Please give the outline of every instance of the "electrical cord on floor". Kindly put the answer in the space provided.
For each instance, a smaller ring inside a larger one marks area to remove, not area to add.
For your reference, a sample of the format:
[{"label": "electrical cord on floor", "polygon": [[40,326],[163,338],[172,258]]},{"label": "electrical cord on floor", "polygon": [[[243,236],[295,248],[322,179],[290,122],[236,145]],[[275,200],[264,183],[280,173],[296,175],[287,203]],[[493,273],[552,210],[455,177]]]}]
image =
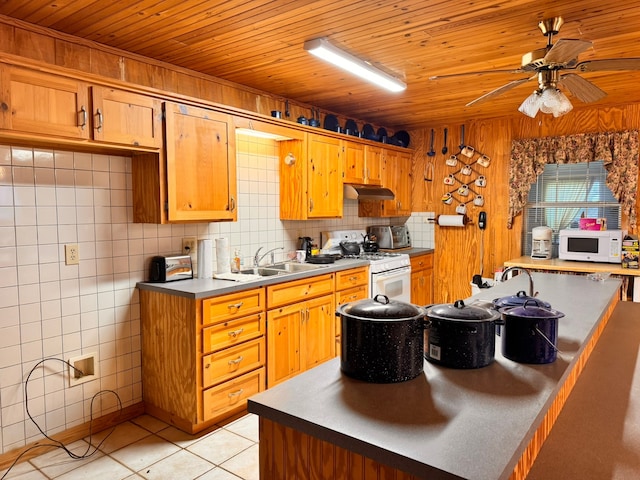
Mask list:
[{"label": "electrical cord on floor", "polygon": [[90,453],[92,445],[91,441],[93,433],[93,402],[101,395],[110,393],[114,395],[118,402],[120,413],[123,409],[121,400],[117,392],[110,390],[101,390],[92,396],[90,406],[89,433],[88,446],[84,453],[79,455],[68,449],[63,443],[48,436],[35,420],[32,416],[29,410],[28,383],[31,376],[38,367],[48,361],[59,361],[78,372],[82,376],[85,374],[66,360],[54,357],[47,357],[36,363],[27,376],[24,386],[25,409],[28,417],[44,437],[52,443],[36,443],[19,454],[0,479],[4,480],[23,455],[36,448],[45,447],[51,447],[63,449],[72,459],[81,459],[88,458],[95,454],[106,440],[108,439],[115,429],[115,426],[94,448]]}]

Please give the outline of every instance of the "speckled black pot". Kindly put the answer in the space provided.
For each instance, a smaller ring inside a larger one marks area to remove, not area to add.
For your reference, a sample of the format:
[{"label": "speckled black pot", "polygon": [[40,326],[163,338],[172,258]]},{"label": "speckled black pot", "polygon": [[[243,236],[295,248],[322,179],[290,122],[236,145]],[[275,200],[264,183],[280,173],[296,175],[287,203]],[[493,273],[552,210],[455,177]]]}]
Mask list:
[{"label": "speckled black pot", "polygon": [[484,367],[493,362],[495,357],[495,331],[496,323],[501,321],[499,313],[492,309],[472,305],[466,306],[462,300],[458,300],[453,304],[445,304],[432,306],[427,311],[427,316],[431,326],[425,333],[425,349],[424,356],[430,362],[452,368],[465,369],[472,369]]},{"label": "speckled black pot", "polygon": [[335,314],[341,318],[342,337],[341,348],[341,369],[344,374],[357,379],[374,383],[390,383],[406,381],[416,377],[422,373],[424,368],[423,350],[424,346],[425,310],[412,304],[389,300],[385,295],[378,295],[373,299],[369,299],[340,306]]}]

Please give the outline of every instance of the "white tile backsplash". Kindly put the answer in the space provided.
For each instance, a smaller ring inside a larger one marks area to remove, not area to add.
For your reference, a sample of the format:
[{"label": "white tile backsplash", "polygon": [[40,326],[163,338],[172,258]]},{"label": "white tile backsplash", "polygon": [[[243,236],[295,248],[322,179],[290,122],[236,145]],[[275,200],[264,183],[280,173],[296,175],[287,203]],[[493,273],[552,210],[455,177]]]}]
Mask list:
[{"label": "white tile backsplash", "polygon": [[[46,433],[58,432],[90,420],[90,398],[100,390],[112,389],[117,392],[125,407],[142,401],[139,298],[135,284],[148,278],[146,270],[150,256],[180,253],[183,236],[195,236],[199,239],[229,237],[232,252],[239,249],[243,265],[249,265],[256,250],[282,247],[275,255],[276,260],[283,260],[298,247],[298,236],[310,236],[319,243],[321,230],[344,229],[366,229],[367,225],[407,221],[415,247],[433,247],[433,225],[423,221],[434,214],[414,214],[407,219],[358,218],[357,200],[345,200],[343,219],[310,221],[280,221],[279,216],[278,145],[238,137],[238,222],[161,225],[132,223],[131,160],[125,157],[0,145],[0,408],[2,412],[0,428],[1,454],[42,437],[24,414],[23,383],[34,365],[47,356],[64,359],[83,353],[99,352],[100,378],[73,388],[68,387],[67,368],[57,361],[48,361],[31,378],[29,390],[29,401]],[[94,403],[94,417],[117,409],[117,398],[108,394]],[[79,245],[80,265],[66,266],[64,260],[64,246],[67,242]],[[42,381],[43,371],[49,380]]]}]

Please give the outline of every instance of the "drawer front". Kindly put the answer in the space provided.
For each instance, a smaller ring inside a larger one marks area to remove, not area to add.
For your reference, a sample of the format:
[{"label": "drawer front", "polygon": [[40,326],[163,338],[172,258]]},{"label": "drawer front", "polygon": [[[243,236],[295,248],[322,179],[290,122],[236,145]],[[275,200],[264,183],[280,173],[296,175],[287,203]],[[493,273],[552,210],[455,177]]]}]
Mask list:
[{"label": "drawer front", "polygon": [[266,324],[266,314],[261,313],[238,319],[227,321],[203,328],[203,352],[206,353],[220,350],[261,336],[265,334]]},{"label": "drawer front", "polygon": [[247,398],[255,394],[265,390],[265,369],[263,367],[249,373],[235,378],[218,386],[203,391],[203,420],[206,421],[221,415],[228,411],[240,408],[245,407]]},{"label": "drawer front", "polygon": [[368,285],[362,286],[356,287],[338,292],[336,292],[336,307],[345,303],[352,302],[368,298]]},{"label": "drawer front", "polygon": [[218,323],[227,320],[243,317],[252,314],[263,312],[265,309],[265,296],[264,289],[261,288],[210,298],[203,300],[203,311],[202,320],[204,325]]},{"label": "drawer front", "polygon": [[302,301],[319,296],[334,293],[334,274],[326,274],[305,279],[278,284],[267,287],[267,300],[268,308],[270,309],[296,302]]},{"label": "drawer front", "polygon": [[336,290],[341,290],[361,285],[368,285],[369,276],[368,267],[363,267],[337,272],[336,273]]},{"label": "drawer front", "polygon": [[256,339],[203,357],[203,388],[217,384],[262,366],[265,364],[266,356],[265,341],[264,336]]},{"label": "drawer front", "polygon": [[412,271],[420,270],[429,268],[433,268],[433,254],[424,254],[426,255],[421,255],[413,257],[410,259]]}]

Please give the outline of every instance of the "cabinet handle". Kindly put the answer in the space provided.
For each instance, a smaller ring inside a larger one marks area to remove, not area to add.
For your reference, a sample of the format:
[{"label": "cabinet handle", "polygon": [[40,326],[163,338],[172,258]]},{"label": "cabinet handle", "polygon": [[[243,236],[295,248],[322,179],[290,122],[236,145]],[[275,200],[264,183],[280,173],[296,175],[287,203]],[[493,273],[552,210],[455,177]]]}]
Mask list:
[{"label": "cabinet handle", "polygon": [[370,172],[369,168],[366,168],[365,180],[366,179],[368,180],[370,177]]},{"label": "cabinet handle", "polygon": [[351,281],[356,281],[358,280],[358,276],[353,276],[348,279]]},{"label": "cabinet handle", "polygon": [[100,132],[103,126],[103,115],[100,109],[97,109],[96,115],[98,119],[98,122],[96,126],[96,129]]},{"label": "cabinet handle", "polygon": [[241,302],[234,304],[230,304],[228,305],[228,309],[235,309],[237,310],[241,308],[243,304],[242,300]]},{"label": "cabinet handle", "polygon": [[301,310],[300,311],[301,323],[304,323],[305,321],[305,310],[303,309]]},{"label": "cabinet handle", "polygon": [[229,360],[228,363],[230,365],[237,365],[243,360],[243,356],[239,356],[237,359],[233,360]]},{"label": "cabinet handle", "polygon": [[79,115],[79,121],[81,129],[84,130],[84,129],[87,124],[87,111],[85,106],[83,105],[80,110]]},{"label": "cabinet handle", "polygon": [[241,395],[243,393],[243,389],[240,389],[234,392],[230,392],[228,395],[229,398],[233,398],[232,397]]},{"label": "cabinet handle", "polygon": [[236,203],[234,198],[232,195],[230,198],[230,206],[229,211],[233,212],[234,211],[236,207]]},{"label": "cabinet handle", "polygon": [[243,328],[240,328],[240,329],[233,331],[228,332],[228,335],[231,337],[235,338],[243,332]]},{"label": "cabinet handle", "polygon": [[309,211],[312,212],[314,207],[314,204],[313,199],[310,199],[309,202]]}]

